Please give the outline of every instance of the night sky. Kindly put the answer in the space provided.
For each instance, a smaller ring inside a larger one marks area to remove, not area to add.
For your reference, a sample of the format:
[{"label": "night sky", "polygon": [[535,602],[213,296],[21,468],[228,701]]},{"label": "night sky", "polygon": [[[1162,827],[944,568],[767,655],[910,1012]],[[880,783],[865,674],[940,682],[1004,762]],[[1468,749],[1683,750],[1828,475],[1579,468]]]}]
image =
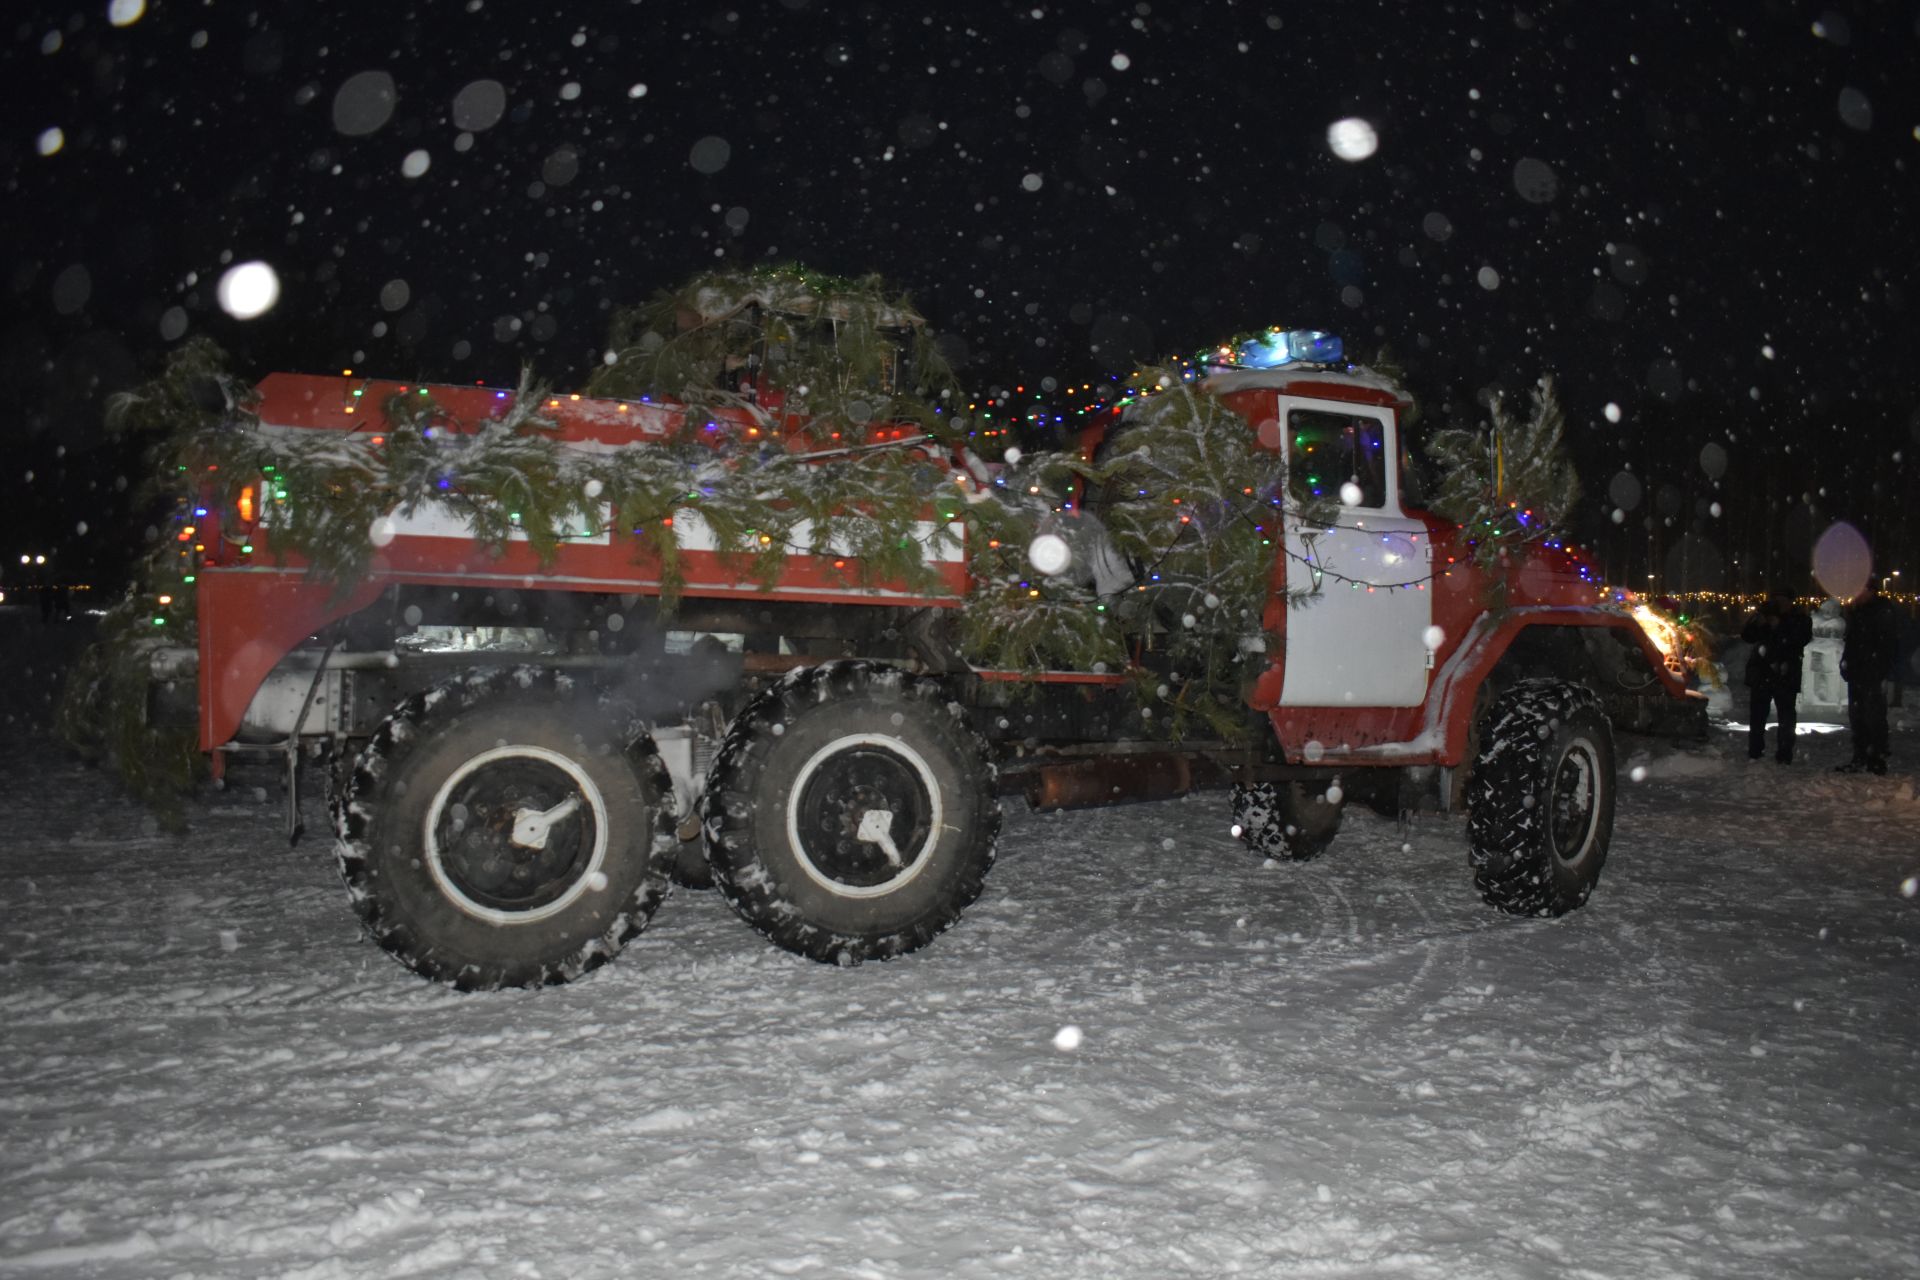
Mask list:
[{"label": "night sky", "polygon": [[[1272,323],[1336,330],[1359,359],[1390,351],[1432,425],[1484,418],[1483,397],[1556,377],[1586,494],[1577,531],[1619,581],[1808,588],[1808,547],[1835,518],[1861,526],[1889,568],[1920,576],[1920,344],[1915,275],[1920,253],[1920,6],[1913,3],[1279,3],[706,3],[467,0],[415,3],[90,0],[9,5],[0,59],[6,113],[3,365],[12,394],[0,567],[45,549],[74,581],[110,575],[136,550],[146,522],[118,486],[140,469],[100,428],[103,396],[153,373],[185,335],[211,335],[252,375],[283,369],[512,385],[523,362],[560,386],[577,385],[600,358],[610,313],[715,264],[793,261],[836,274],[878,273],[906,290],[964,360],[963,382],[1071,410],[1066,390]],[[279,303],[250,322],[223,313],[214,289],[226,266],[259,259],[279,275]],[[1329,127],[1354,118],[1372,127],[1378,150],[1350,161],[1330,146]]]}]

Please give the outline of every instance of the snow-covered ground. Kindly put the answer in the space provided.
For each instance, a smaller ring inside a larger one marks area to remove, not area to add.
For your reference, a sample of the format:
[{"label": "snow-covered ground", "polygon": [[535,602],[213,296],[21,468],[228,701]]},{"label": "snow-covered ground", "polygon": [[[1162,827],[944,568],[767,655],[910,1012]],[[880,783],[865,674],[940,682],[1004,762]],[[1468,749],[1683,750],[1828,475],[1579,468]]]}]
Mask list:
[{"label": "snow-covered ground", "polygon": [[1845,734],[1807,734],[1795,766],[1747,765],[1739,743],[1625,758],[1613,855],[1589,907],[1556,923],[1502,918],[1472,894],[1458,821],[1355,817],[1323,861],[1262,866],[1230,839],[1221,796],[1046,817],[1011,808],[989,892],[958,928],[915,957],[840,971],[771,950],[709,894],[677,893],[622,961],[567,989],[465,996],[417,980],[360,938],[323,838],[286,848],[276,800],[240,787],[196,804],[190,834],[174,838],[40,732],[56,629],[11,614],[0,779],[8,817],[0,848],[0,1274],[57,1277],[1216,1277],[1887,1277],[1920,1275],[1920,798],[1920,711],[1898,711],[1892,777],[1836,776]]}]

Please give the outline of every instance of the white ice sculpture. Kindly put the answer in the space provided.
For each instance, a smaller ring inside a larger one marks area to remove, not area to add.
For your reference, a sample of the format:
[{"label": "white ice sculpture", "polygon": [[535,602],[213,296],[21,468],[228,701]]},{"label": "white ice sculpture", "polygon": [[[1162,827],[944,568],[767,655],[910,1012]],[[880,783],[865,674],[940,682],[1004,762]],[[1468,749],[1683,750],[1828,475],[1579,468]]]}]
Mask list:
[{"label": "white ice sculpture", "polygon": [[1847,689],[1838,669],[1846,626],[1841,604],[1837,599],[1827,599],[1815,612],[1813,618],[1813,638],[1804,651],[1801,692],[1797,702],[1802,718],[1810,712],[1829,712],[1843,715],[1847,705]]}]

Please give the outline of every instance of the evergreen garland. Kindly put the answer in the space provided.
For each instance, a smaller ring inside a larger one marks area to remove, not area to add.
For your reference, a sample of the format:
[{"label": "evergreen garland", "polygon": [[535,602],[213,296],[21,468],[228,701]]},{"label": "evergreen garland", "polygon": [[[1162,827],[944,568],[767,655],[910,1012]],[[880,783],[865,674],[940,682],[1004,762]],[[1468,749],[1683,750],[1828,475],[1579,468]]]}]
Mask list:
[{"label": "evergreen garland", "polygon": [[[1104,536],[1097,517],[1083,510],[1077,518],[1064,515],[1076,483],[1090,472],[1077,458],[1049,453],[1028,460],[1014,450],[998,475],[969,454],[970,469],[956,484],[968,497],[964,515],[969,527],[969,573],[974,585],[963,605],[960,620],[960,648],[975,665],[994,669],[1032,671],[1055,669],[1102,671],[1124,667],[1128,659],[1123,612],[1113,592],[1102,596],[1093,566]],[[1059,537],[1070,558],[1060,572],[1047,574],[1033,564],[1036,541],[1045,536]]]},{"label": "evergreen garland", "polygon": [[1562,537],[1581,490],[1578,477],[1564,445],[1564,417],[1550,378],[1543,378],[1530,393],[1530,414],[1524,421],[1513,417],[1502,398],[1491,404],[1491,433],[1452,427],[1433,434],[1426,449],[1444,475],[1431,506],[1434,512],[1461,525],[1472,563],[1488,575],[1491,608],[1503,607],[1506,591],[1505,567],[1514,561],[1512,547]]},{"label": "evergreen garland", "polygon": [[1139,581],[1129,596],[1132,629],[1150,634],[1164,653],[1176,736],[1184,736],[1189,721],[1197,719],[1217,734],[1231,734],[1245,725],[1242,688],[1265,663],[1262,617],[1281,534],[1285,455],[1260,446],[1250,425],[1214,398],[1161,371],[1148,371],[1143,389],[1159,391],[1136,404],[1109,446],[1109,456],[1100,471],[1104,519],[1118,551],[1139,569]]},{"label": "evergreen garland", "polygon": [[[668,441],[603,454],[566,449],[544,409],[548,392],[527,377],[500,417],[460,422],[425,390],[389,397],[379,431],[262,432],[254,388],[233,375],[224,352],[202,337],[179,346],[158,378],[109,402],[108,428],[151,438],[141,501],[171,505],[173,518],[138,566],[132,591],[109,614],[63,690],[59,730],[84,756],[115,761],[131,787],[171,821],[180,815],[179,796],[205,769],[192,731],[154,728],[145,719],[155,649],[193,642],[195,503],[230,506],[245,486],[266,479],[260,497],[274,557],[299,556],[313,578],[349,590],[370,572],[384,522],[432,503],[464,517],[478,545],[496,554],[519,535],[545,564],[569,537],[600,534],[608,511],[616,512],[639,557],[659,564],[663,606],[671,610],[685,585],[673,522],[694,512],[741,573],[772,586],[791,552],[829,551],[852,583],[888,581],[931,590],[937,577],[925,561],[923,521],[932,516],[937,545],[959,500],[940,469],[904,437],[878,449],[861,444],[875,422],[915,422],[932,432],[955,391],[951,372],[904,297],[886,295],[876,279],[846,281],[784,268],[707,274],[616,323],[614,359],[592,379],[594,393],[683,400],[682,430]],[[718,386],[729,366],[766,371],[759,394]],[[805,454],[788,451],[784,437],[798,428],[819,446]],[[901,340],[910,352],[908,380],[894,362]],[[742,421],[766,428],[756,442],[737,429]]]},{"label": "evergreen garland", "polygon": [[[1005,497],[984,515],[976,508],[973,568],[976,585],[964,607],[965,651],[982,665],[1019,669],[1121,667],[1135,655],[1144,701],[1168,704],[1160,728],[1178,739],[1198,725],[1219,736],[1245,732],[1244,687],[1266,664],[1263,616],[1281,533],[1285,457],[1261,445],[1245,420],[1169,366],[1136,373],[1129,390],[1138,397],[1094,460],[1056,454],[1018,463],[993,489]],[[1026,561],[1034,537],[1050,533],[1062,538],[1074,552],[1070,570],[1046,576]],[[1313,497],[1295,477],[1290,500],[1305,517],[1327,522],[1338,504]],[[1084,485],[1085,501],[1077,516],[1069,515],[1073,480]],[[1125,652],[1130,638],[1149,647],[1140,656]],[[1309,593],[1289,590],[1289,604],[1306,600]]]},{"label": "evergreen garland", "polygon": [[87,762],[113,765],[130,792],[150,807],[165,830],[177,832],[186,828],[183,798],[207,774],[206,763],[199,751],[196,725],[158,726],[147,718],[154,656],[168,638],[155,633],[150,612],[137,587],[102,616],[93,643],[80,653],[65,680],[55,712],[54,731]]},{"label": "evergreen garland", "polygon": [[786,265],[707,272],[614,318],[607,362],[588,380],[587,393],[595,396],[668,398],[686,406],[690,422],[727,410],[746,414],[764,428],[779,418],[794,417],[811,438],[823,444],[862,435],[875,422],[913,423],[937,432],[961,389],[932,335],[905,295],[892,293],[878,276],[845,279]]},{"label": "evergreen garland", "polygon": [[[386,474],[370,476],[363,497],[380,510],[369,513],[366,501],[355,501],[352,519],[372,518],[360,526],[362,543],[373,522],[392,510],[409,516],[431,501],[450,506],[466,520],[476,541],[496,555],[516,533],[523,535],[542,562],[549,563],[560,545],[571,533],[591,533],[598,520],[589,510],[584,485],[569,474],[569,458],[557,438],[558,424],[543,410],[548,392],[524,372],[518,389],[501,416],[470,424],[453,417],[427,393],[391,395],[383,407],[387,423],[377,462],[384,464]],[[294,545],[311,561],[312,540],[301,538]]]},{"label": "evergreen garland", "polygon": [[[63,686],[55,718],[55,731],[87,761],[113,763],[131,792],[149,805],[166,829],[184,827],[182,797],[206,771],[194,727],[153,725],[147,717],[154,656],[168,643],[191,643],[194,595],[189,574],[174,542],[156,538],[136,567],[133,586],[100,620],[94,643],[79,655]],[[225,354],[208,339],[195,337],[176,350],[164,374],[137,391],[117,394],[108,401],[106,423],[111,434],[153,433],[145,453],[148,475],[134,497],[142,505],[185,502],[182,492],[198,481],[196,442],[216,433],[234,412],[247,412],[253,389],[232,374]],[[152,601],[157,597],[172,601],[167,618],[186,633],[156,625]]]},{"label": "evergreen garland", "polygon": [[[257,397],[253,387],[232,372],[227,354],[212,340],[195,335],[173,353],[161,375],[138,389],[114,394],[107,400],[105,422],[109,434],[146,439],[146,476],[133,494],[137,506],[189,508],[201,485],[210,484],[222,501],[232,501],[244,479],[235,472],[208,471],[218,465],[218,450],[211,446],[224,435],[228,422],[251,415]],[[189,561],[172,542],[158,538],[136,565],[135,584],[150,594],[165,594],[182,603],[181,622],[191,622],[191,591],[186,590]]]},{"label": "evergreen garland", "polygon": [[[616,319],[608,361],[588,382],[591,395],[680,403],[677,431],[645,446],[601,452],[566,448],[530,375],[496,418],[460,421],[423,388],[388,398],[378,431],[262,432],[254,397],[208,341],[185,343],[158,379],[112,403],[113,429],[151,431],[154,486],[189,511],[208,481],[223,502],[263,475],[271,551],[301,557],[311,576],[349,590],[370,572],[384,522],[437,503],[465,518],[479,546],[497,555],[517,535],[547,564],[569,538],[610,533],[632,540],[636,559],[659,567],[661,608],[671,611],[686,586],[675,523],[699,519],[738,574],[774,586],[792,554],[814,552],[854,584],[939,589],[925,555],[964,520],[973,590],[958,613],[960,649],[976,667],[1132,671],[1159,732],[1233,735],[1245,730],[1244,684],[1266,666],[1262,622],[1281,536],[1283,453],[1261,446],[1245,421],[1169,367],[1136,374],[1128,413],[1095,457],[1050,452],[991,467],[945,435],[957,387],[918,315],[873,278],[845,281],[790,268],[708,273]],[[162,539],[68,690],[61,723],[76,746],[117,759],[133,785],[157,804],[190,783],[200,762],[190,732],[164,743],[144,722],[155,592],[176,601],[162,621],[190,625],[192,595],[177,542]],[[1495,414],[1517,459],[1558,441],[1558,412],[1546,388],[1525,434]],[[1329,523],[1336,504],[1295,488],[1290,498],[1307,518]],[[927,435],[868,441],[878,423],[919,423]],[[1474,484],[1474,515],[1513,521]],[[910,345],[908,378],[894,363],[900,340]],[[1563,505],[1535,509],[1557,520]]]}]

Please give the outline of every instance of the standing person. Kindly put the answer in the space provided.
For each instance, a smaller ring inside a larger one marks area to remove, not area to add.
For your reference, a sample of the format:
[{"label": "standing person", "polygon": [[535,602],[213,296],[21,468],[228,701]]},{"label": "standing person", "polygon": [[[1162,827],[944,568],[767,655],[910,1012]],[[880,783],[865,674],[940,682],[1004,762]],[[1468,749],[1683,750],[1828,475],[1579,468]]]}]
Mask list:
[{"label": "standing person", "polygon": [[1741,638],[1752,646],[1744,677],[1750,689],[1749,759],[1759,760],[1765,753],[1765,727],[1770,708],[1777,712],[1778,728],[1775,757],[1782,765],[1792,762],[1796,724],[1796,701],[1800,687],[1804,651],[1812,637],[1811,617],[1783,592],[1770,591],[1763,605],[1745,622]]},{"label": "standing person", "polygon": [[1853,759],[1838,768],[1843,772],[1868,771],[1878,775],[1886,774],[1889,746],[1888,707],[1884,682],[1892,674],[1897,646],[1897,623],[1892,603],[1879,593],[1877,584],[1871,578],[1849,607],[1840,670],[1848,686],[1848,707]]}]

